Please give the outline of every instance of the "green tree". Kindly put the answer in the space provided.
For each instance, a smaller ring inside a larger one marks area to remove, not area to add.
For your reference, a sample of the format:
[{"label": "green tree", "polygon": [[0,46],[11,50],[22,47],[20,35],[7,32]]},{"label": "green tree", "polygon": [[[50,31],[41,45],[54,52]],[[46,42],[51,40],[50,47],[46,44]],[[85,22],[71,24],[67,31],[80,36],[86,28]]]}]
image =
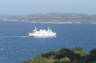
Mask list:
[{"label": "green tree", "polygon": [[63,57],[65,58],[60,59],[60,63],[70,63],[72,61],[67,57]]},{"label": "green tree", "polygon": [[96,62],[96,48],[95,48],[90,51],[90,55],[88,61],[89,59],[92,63],[92,61]]},{"label": "green tree", "polygon": [[57,61],[53,59],[49,59],[41,56],[38,56],[30,60],[25,62],[26,63],[53,63]]},{"label": "green tree", "polygon": [[75,54],[79,54],[82,58],[82,56],[86,56],[90,54],[86,51],[82,49],[84,48],[78,47],[76,48],[73,49],[73,50]]}]

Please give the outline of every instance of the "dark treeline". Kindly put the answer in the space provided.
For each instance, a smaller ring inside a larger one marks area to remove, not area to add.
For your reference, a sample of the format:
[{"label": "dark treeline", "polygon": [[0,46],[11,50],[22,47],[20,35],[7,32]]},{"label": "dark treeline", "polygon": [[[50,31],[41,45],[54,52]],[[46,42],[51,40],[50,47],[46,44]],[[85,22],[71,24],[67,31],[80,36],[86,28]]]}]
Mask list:
[{"label": "dark treeline", "polygon": [[24,62],[25,63],[96,63],[96,48],[92,49],[93,50],[87,51],[84,50],[80,47],[79,47],[72,49],[64,48],[57,50],[51,51],[47,53],[44,53],[39,55],[34,58]]}]

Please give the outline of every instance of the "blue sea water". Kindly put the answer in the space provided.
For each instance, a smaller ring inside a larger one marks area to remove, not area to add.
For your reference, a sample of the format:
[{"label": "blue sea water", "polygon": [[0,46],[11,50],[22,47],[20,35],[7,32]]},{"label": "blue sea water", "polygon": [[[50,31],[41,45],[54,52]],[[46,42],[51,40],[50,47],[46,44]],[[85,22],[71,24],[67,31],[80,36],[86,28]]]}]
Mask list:
[{"label": "blue sea water", "polygon": [[[11,23],[13,22],[0,22],[0,63],[20,63],[33,57],[41,53],[42,53],[52,50],[63,48],[72,48],[80,46],[84,48],[85,50],[89,50],[93,48],[96,48],[96,25],[94,24],[35,24],[29,23],[17,22]],[[40,38],[28,37],[27,34],[33,30],[36,25],[38,29],[43,28],[47,28],[48,26],[54,30],[57,34],[57,37],[55,38]]]}]

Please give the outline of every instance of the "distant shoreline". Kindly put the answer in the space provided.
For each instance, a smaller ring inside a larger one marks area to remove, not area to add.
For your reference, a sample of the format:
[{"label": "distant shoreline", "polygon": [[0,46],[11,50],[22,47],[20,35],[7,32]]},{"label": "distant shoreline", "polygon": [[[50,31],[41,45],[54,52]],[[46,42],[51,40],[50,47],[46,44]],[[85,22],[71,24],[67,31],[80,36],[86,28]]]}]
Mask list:
[{"label": "distant shoreline", "polygon": [[56,23],[52,22],[36,22],[24,21],[0,21],[1,22],[20,22],[29,23],[33,23],[37,24],[35,23],[40,24],[82,24],[80,23],[71,23],[59,22],[54,22]]},{"label": "distant shoreline", "polygon": [[0,21],[13,22],[24,22],[35,23],[39,23],[52,24],[96,24],[96,15],[80,14],[69,14],[59,13],[61,14],[57,13],[50,13],[46,14],[35,14],[27,16],[23,16],[11,17],[6,17],[0,18]]},{"label": "distant shoreline", "polygon": [[[57,22],[53,23],[55,22],[36,22],[24,21],[0,21],[1,22],[12,22],[16,23],[17,22],[28,23],[41,24],[83,24],[81,23],[69,23]],[[90,23],[92,24],[96,24],[96,23]],[[84,22],[84,24],[85,24],[85,23]]]}]

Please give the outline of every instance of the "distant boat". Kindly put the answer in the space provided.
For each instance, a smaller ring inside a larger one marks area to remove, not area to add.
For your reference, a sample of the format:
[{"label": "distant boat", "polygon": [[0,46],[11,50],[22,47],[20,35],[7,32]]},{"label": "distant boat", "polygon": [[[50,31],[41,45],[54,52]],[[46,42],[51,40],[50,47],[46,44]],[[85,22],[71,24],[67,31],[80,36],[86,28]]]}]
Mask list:
[{"label": "distant boat", "polygon": [[28,33],[28,36],[30,36],[42,38],[55,37],[56,37],[56,32],[53,32],[51,28],[50,30],[49,26],[47,30],[43,29],[37,30],[36,26],[35,29],[30,33]]}]

